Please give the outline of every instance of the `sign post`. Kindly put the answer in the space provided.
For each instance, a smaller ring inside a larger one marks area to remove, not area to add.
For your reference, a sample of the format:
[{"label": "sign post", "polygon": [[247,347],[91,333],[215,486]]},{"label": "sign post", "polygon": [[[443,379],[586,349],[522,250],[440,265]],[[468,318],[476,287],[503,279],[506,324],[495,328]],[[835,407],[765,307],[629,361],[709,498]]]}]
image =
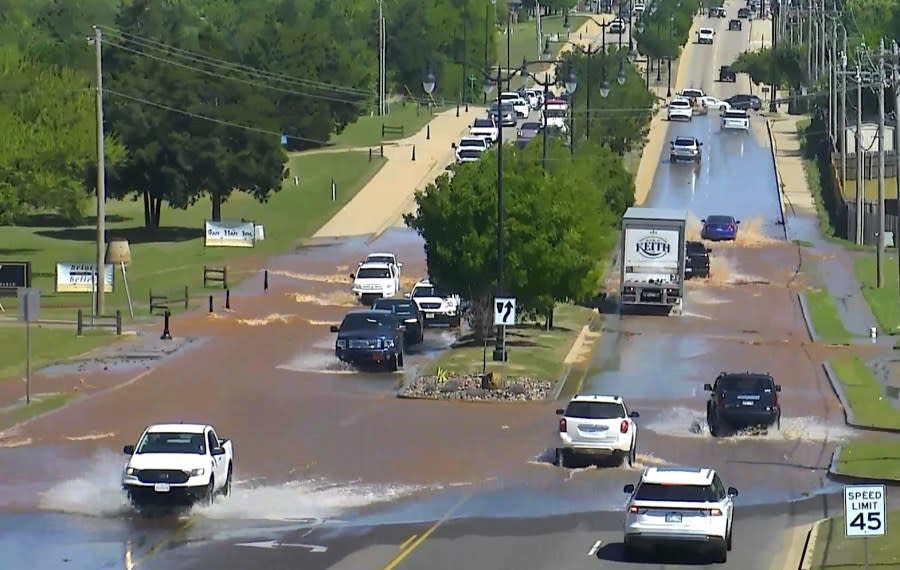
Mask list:
[{"label": "sign post", "polygon": [[845,531],[847,537],[852,538],[862,537],[863,542],[864,569],[869,570],[868,541],[869,536],[885,536],[887,523],[886,502],[886,487],[882,485],[858,485],[856,486],[845,486],[844,491]]},{"label": "sign post", "polygon": [[30,404],[31,356],[31,343],[30,326],[32,321],[40,320],[40,290],[33,288],[20,288],[17,290],[19,310],[18,319],[25,322],[25,332],[26,368],[25,372],[26,382],[26,404]]},{"label": "sign post", "polygon": [[516,317],[517,299],[509,297],[495,297],[493,306],[494,314],[494,326],[500,327],[501,341],[501,350],[495,350],[494,360],[504,362],[507,360],[506,342],[506,327],[515,325],[516,321]]}]

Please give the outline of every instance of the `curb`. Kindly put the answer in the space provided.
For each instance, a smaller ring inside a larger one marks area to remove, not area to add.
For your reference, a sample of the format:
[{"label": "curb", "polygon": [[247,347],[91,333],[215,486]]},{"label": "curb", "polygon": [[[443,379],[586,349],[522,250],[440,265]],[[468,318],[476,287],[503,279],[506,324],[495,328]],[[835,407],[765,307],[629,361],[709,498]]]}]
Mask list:
[{"label": "curb", "polygon": [[[811,341],[815,343],[819,343],[819,338],[812,321],[804,292],[797,292],[797,298],[799,303],[804,324]],[[843,399],[840,403],[844,404]]]},{"label": "curb", "polygon": [[786,240],[789,240],[789,229],[785,215],[783,189],[783,185],[778,167],[776,154],[777,150],[771,126],[770,120],[766,118],[765,122],[769,140],[775,178],[776,191],[778,198],[781,222]]},{"label": "curb", "polygon": [[812,566],[812,560],[815,547],[820,526],[829,519],[825,518],[814,522],[807,534],[798,568],[798,570],[810,570]]},{"label": "curb", "polygon": [[871,426],[858,423],[856,419],[845,390],[844,386],[828,362],[824,362],[822,365],[834,393],[840,402],[845,418],[845,424],[852,428],[871,432],[880,433],[900,434],[900,429]]},{"label": "curb", "polygon": [[880,478],[842,474],[837,471],[837,466],[839,462],[840,454],[843,448],[840,446],[835,449],[832,455],[827,472],[827,477],[835,482],[853,484],[882,484],[892,487],[900,487],[900,479],[896,478]]}]

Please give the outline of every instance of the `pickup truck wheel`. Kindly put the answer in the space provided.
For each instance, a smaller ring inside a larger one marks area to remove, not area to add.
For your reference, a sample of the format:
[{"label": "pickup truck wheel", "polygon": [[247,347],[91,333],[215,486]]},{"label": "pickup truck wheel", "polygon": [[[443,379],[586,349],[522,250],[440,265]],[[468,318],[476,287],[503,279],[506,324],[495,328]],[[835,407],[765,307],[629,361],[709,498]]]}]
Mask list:
[{"label": "pickup truck wheel", "polygon": [[205,492],[201,501],[202,505],[207,506],[212,505],[214,501],[215,497],[215,482],[214,477],[211,476]]},{"label": "pickup truck wheel", "polygon": [[404,365],[404,357],[402,352],[401,352],[396,355],[397,364],[396,365],[397,368],[402,368]]},{"label": "pickup truck wheel", "polygon": [[226,481],[220,493],[224,496],[229,496],[231,492],[232,483],[233,475],[233,465],[229,462]]}]

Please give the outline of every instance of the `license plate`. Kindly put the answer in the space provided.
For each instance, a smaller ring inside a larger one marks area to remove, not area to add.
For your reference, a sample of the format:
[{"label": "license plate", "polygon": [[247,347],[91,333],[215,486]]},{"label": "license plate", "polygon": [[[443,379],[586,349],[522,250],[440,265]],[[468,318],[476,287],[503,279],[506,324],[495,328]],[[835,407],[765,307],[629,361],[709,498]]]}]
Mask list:
[{"label": "license plate", "polygon": [[669,513],[668,515],[667,513],[665,519],[667,523],[678,523],[682,522],[682,515],[677,513]]},{"label": "license plate", "polygon": [[154,491],[157,492],[169,492],[170,490],[170,484],[166,483],[158,483],[154,485]]},{"label": "license plate", "polygon": [[426,314],[425,317],[427,319],[434,319],[436,315],[432,313],[430,314]]},{"label": "license plate", "polygon": [[754,402],[752,401],[745,401],[747,400],[743,401],[743,405],[746,406],[753,406],[754,404]]}]

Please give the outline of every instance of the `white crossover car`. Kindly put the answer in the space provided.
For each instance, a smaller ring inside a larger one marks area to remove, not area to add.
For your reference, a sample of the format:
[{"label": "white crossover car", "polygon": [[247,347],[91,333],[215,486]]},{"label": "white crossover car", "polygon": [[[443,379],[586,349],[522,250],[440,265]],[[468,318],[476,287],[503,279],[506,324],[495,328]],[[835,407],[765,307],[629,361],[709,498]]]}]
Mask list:
[{"label": "white crossover car", "polygon": [[688,99],[678,97],[669,102],[667,109],[667,118],[669,121],[680,120],[692,121],[694,113],[691,103]]},{"label": "white crossover car", "polygon": [[626,461],[629,466],[633,465],[636,457],[637,424],[633,421],[640,415],[636,412],[629,412],[622,398],[615,396],[593,395],[576,395],[568,404],[565,409],[558,409],[560,446],[557,450],[556,462],[559,466],[564,467],[577,455],[591,455],[614,456]]},{"label": "white crossover car", "polygon": [[715,470],[707,468],[673,467],[651,467],[644,471],[638,484],[629,484],[624,487],[624,492],[630,495],[626,507],[624,539],[626,559],[639,558],[642,553],[663,546],[683,546],[691,551],[710,550],[718,563],[727,562],[727,553],[731,550],[734,512],[733,498],[738,495],[738,490],[732,487],[726,488]]},{"label": "white crossover car", "polygon": [[527,118],[529,115],[531,107],[527,100],[523,96],[516,92],[505,92],[500,94],[501,103],[507,103],[512,105],[518,118]]},{"label": "white crossover car", "polygon": [[356,273],[351,273],[349,278],[353,279],[352,291],[362,304],[369,304],[376,299],[395,296],[400,291],[400,278],[399,267],[393,264],[364,262],[357,269]]},{"label": "white crossover car", "polygon": [[721,130],[738,130],[746,132],[749,131],[750,125],[750,120],[749,115],[746,110],[733,109],[724,112],[721,117]]},{"label": "white crossover car", "polygon": [[460,326],[462,309],[460,295],[443,293],[428,279],[423,279],[416,283],[408,295],[416,304],[419,310],[423,314],[424,326],[428,327],[438,324],[445,324],[455,328]]},{"label": "white crossover car", "polygon": [[715,33],[714,29],[707,27],[702,27],[698,30],[697,37],[697,43],[700,44],[710,44],[710,45],[714,43]]}]

